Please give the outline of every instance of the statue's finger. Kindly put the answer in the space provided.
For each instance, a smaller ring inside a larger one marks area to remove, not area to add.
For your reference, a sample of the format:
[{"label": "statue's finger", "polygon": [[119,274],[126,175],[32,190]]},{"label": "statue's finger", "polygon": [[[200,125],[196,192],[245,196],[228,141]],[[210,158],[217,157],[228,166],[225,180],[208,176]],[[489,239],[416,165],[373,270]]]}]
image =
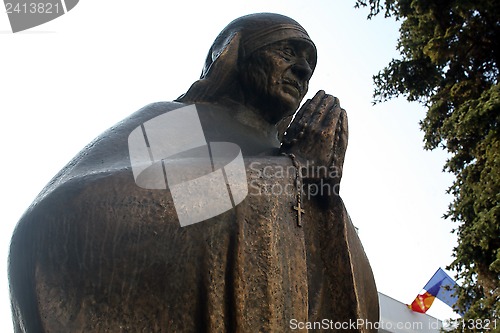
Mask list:
[{"label": "statue's finger", "polygon": [[341,113],[342,110],[339,105],[339,101],[337,97],[333,97],[333,101],[332,106],[325,115],[323,119],[322,126],[323,126],[333,133],[336,130],[337,126]]},{"label": "statue's finger", "polygon": [[306,110],[309,106],[311,102],[311,99],[307,99],[300,108],[297,112],[294,117],[294,121],[297,120],[302,119]]},{"label": "statue's finger", "polygon": [[300,123],[305,124],[303,125],[310,123],[310,121],[312,117],[315,113],[318,107],[322,102],[326,94],[323,90],[319,90],[312,99],[310,99],[308,104],[307,105],[303,110],[301,109],[302,112],[296,116],[296,117]]},{"label": "statue's finger", "polygon": [[286,129],[286,133],[283,137],[283,142],[292,140],[302,128],[303,126],[299,124],[299,119],[301,119],[301,114],[305,113],[304,112],[304,110],[308,105],[310,101],[309,98],[301,107],[293,117],[292,117],[291,121]]},{"label": "statue's finger", "polygon": [[312,99],[308,100],[307,106],[305,104],[303,109],[302,107],[300,111],[296,116],[297,121],[303,125],[309,124],[314,117],[318,110],[324,102],[325,97],[328,96],[323,90],[319,90]]},{"label": "statue's finger", "polygon": [[297,131],[301,131],[307,123],[307,118],[306,114],[309,114],[309,109],[311,106],[311,99],[308,99],[302,106],[296,114],[290,126],[293,130]]},{"label": "statue's finger", "polygon": [[348,142],[348,121],[346,111],[340,108],[341,112],[337,124],[335,133],[333,151],[333,161],[332,165],[336,170],[339,177],[339,181],[342,175],[344,160]]},{"label": "statue's finger", "polygon": [[316,107],[307,124],[307,129],[312,132],[313,131],[317,132],[318,130],[323,131],[324,127],[322,124],[324,118],[329,111],[333,107],[334,100],[333,96],[329,95],[324,95],[320,103]]}]

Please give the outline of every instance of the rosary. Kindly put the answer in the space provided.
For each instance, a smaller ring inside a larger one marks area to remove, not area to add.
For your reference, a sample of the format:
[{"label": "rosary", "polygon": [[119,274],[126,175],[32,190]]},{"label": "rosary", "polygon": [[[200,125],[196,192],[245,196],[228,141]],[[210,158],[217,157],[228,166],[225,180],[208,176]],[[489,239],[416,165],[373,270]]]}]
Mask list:
[{"label": "rosary", "polygon": [[301,214],[305,214],[305,210],[301,207],[301,200],[302,196],[301,181],[302,181],[300,173],[300,165],[296,158],[294,154],[291,154],[283,153],[283,155],[290,157],[292,161],[292,163],[296,170],[295,182],[296,194],[296,200],[297,204],[292,208],[297,211],[297,225],[302,228]]}]

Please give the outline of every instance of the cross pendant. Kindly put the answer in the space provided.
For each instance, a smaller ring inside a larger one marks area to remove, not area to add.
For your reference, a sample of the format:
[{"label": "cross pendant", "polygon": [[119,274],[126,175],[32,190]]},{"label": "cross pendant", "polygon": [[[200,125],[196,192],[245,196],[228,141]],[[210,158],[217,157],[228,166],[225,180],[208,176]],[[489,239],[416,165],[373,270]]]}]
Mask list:
[{"label": "cross pendant", "polygon": [[301,203],[299,202],[298,201],[297,206],[294,206],[293,209],[297,211],[297,223],[299,227],[302,227],[301,216],[301,214],[305,214],[305,210],[301,208]]}]

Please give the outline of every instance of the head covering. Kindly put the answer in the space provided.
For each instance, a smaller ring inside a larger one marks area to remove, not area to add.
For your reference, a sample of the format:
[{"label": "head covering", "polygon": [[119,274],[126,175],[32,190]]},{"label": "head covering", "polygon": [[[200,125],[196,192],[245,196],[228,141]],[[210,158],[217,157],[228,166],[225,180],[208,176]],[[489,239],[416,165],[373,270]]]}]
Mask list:
[{"label": "head covering", "polygon": [[217,37],[209,50],[200,79],[193,84],[186,94],[180,97],[177,101],[214,101],[219,97],[227,94],[234,86],[238,77],[238,66],[252,54],[258,50],[274,43],[286,40],[300,40],[311,45],[314,50],[314,55],[310,62],[313,71],[316,64],[316,47],[303,27],[296,21],[286,16],[272,13],[259,13],[244,16],[236,19],[226,26]]}]

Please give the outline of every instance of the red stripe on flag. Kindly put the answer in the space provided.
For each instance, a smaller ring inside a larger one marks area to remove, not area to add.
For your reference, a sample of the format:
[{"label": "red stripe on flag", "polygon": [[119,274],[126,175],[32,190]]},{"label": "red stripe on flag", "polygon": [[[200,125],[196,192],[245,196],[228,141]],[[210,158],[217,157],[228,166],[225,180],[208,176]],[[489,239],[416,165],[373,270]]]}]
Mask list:
[{"label": "red stripe on flag", "polygon": [[419,294],[412,303],[408,307],[415,312],[424,313],[430,308],[435,298],[436,297],[427,292],[423,293],[425,294]]}]

